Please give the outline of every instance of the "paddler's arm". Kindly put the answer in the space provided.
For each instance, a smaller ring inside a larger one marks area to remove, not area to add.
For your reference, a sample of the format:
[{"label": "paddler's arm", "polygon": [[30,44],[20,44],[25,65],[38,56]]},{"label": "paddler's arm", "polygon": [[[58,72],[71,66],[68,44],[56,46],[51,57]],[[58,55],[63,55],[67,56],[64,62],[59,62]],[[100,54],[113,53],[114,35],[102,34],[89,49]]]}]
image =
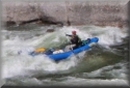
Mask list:
[{"label": "paddler's arm", "polygon": [[72,37],[71,36],[73,35],[66,34],[66,36]]}]

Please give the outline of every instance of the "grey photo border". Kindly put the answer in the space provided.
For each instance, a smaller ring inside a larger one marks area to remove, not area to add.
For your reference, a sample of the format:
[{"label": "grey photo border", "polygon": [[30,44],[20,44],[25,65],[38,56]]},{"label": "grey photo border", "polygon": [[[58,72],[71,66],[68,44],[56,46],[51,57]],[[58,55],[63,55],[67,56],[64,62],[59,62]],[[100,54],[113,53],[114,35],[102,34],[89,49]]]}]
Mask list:
[{"label": "grey photo border", "polygon": [[[63,88],[61,87],[75,88],[79,88],[77,87],[82,88],[80,87],[89,88],[96,88],[94,87],[99,88],[107,88],[105,87],[112,88],[119,88],[119,86],[118,87],[114,86],[110,85],[112,86],[108,85],[110,86],[10,86],[4,85],[5,81],[6,80],[2,80],[2,75],[1,77],[2,73],[2,54],[1,50],[2,44],[2,40],[1,36],[2,38],[2,34],[0,30],[0,41],[1,39],[0,45],[0,87],[3,88],[19,88],[17,87],[22,88],[33,88],[31,87],[36,88],[54,88],[52,87],[56,88],[54,87],[58,88],[57,87]],[[28,1],[32,1],[30,2],[37,1],[35,2],[40,1],[40,2],[43,1],[48,1],[55,2],[59,1],[57,2],[62,1],[71,1],[69,0],[2,0],[0,2],[0,28],[1,30],[5,27],[3,27],[2,18],[2,3],[3,1],[6,2],[6,1],[9,2],[14,1],[12,2],[16,2],[23,1],[21,2],[26,1],[24,2]],[[128,8],[128,21],[127,19],[128,26],[128,30],[129,28],[128,32],[130,35],[130,10],[129,12],[130,6],[130,2],[129,0],[127,4],[128,6],[127,10]],[[108,1],[106,0],[71,0],[72,1]],[[120,86],[122,88],[127,88],[128,87],[129,88],[130,86],[126,85],[127,86]],[[128,81],[130,85],[130,83],[129,77],[130,77],[129,75],[128,76]],[[117,0],[108,0],[110,1],[119,1]],[[128,75],[130,72],[128,68],[128,70]],[[130,41],[129,43],[129,47],[128,48],[130,47]],[[129,55],[128,53],[128,57],[129,58]],[[130,64],[128,64],[129,66],[128,67],[130,66]],[[128,52],[130,53],[129,50]],[[128,61],[130,60],[128,59]]]}]

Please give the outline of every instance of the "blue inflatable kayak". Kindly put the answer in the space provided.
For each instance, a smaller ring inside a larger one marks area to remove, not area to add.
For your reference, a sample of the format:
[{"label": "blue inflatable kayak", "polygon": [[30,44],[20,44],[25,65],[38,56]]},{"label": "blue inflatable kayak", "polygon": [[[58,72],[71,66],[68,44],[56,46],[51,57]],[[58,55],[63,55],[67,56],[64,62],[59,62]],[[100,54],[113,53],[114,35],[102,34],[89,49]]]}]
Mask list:
[{"label": "blue inflatable kayak", "polygon": [[[93,45],[97,43],[99,39],[96,37],[93,38],[85,40],[82,41],[82,45],[80,47],[73,50],[70,50],[65,52],[54,54],[53,55],[53,50],[48,50],[45,52],[41,54],[43,54],[50,58],[51,59],[55,61],[59,61],[65,59],[66,59],[70,56],[74,54],[75,54],[75,55],[79,53],[87,50],[91,48],[92,46]],[[33,51],[34,52],[30,52],[29,55],[34,56],[39,55]]]},{"label": "blue inflatable kayak", "polygon": [[77,54],[83,51],[90,49],[92,45],[97,43],[99,39],[96,37],[89,39],[89,43],[86,39],[86,43],[80,47],[76,49],[65,52],[61,53],[53,54],[47,55],[49,58],[55,61],[59,61],[65,59],[66,59],[73,54]]}]

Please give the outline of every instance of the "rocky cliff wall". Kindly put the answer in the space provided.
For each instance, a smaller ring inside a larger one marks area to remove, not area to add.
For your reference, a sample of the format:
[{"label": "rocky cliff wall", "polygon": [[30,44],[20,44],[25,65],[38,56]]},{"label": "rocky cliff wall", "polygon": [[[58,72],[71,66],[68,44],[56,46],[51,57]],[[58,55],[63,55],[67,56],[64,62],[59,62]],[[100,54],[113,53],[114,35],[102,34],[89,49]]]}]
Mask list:
[{"label": "rocky cliff wall", "polygon": [[127,17],[127,2],[123,3],[118,1],[119,2],[103,2],[99,1],[95,2],[89,1],[83,1],[77,2],[79,1],[68,2],[70,1],[62,2],[51,2],[47,1],[41,2],[31,2],[27,1],[29,2],[3,2],[2,5],[2,17],[3,22],[11,24],[22,24],[31,22],[40,21],[43,23],[51,24],[55,24],[72,25],[85,25],[90,24],[104,26],[108,25],[113,26],[121,26],[126,24],[128,18]]}]

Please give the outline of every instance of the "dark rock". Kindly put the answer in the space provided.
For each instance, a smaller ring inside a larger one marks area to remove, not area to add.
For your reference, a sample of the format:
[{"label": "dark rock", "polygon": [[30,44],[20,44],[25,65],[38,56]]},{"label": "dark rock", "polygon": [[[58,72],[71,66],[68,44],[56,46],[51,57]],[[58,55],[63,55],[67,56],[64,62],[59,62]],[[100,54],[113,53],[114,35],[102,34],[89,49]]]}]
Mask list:
[{"label": "dark rock", "polygon": [[46,33],[47,32],[54,32],[56,30],[52,29],[47,29]]},{"label": "dark rock", "polygon": [[19,24],[20,25],[28,24],[29,23],[37,22],[41,19],[34,19],[32,20],[24,21]]},{"label": "dark rock", "polygon": [[7,21],[6,24],[6,26],[12,26],[17,24],[13,21]]}]

